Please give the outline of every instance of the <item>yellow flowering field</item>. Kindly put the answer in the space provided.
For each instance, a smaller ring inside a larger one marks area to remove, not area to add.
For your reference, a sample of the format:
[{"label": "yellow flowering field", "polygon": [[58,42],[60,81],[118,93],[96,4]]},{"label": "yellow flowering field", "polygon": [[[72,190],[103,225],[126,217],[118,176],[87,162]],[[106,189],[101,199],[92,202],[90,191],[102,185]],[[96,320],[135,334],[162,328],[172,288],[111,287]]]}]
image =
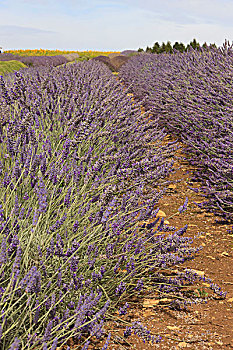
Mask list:
[{"label": "yellow flowering field", "polygon": [[[85,56],[91,58],[101,55],[107,56],[108,55],[111,53],[113,53],[113,51],[94,51],[90,50],[86,51],[80,51],[52,50],[40,49],[42,48],[38,49],[31,50],[29,49],[23,50],[6,50],[3,52],[7,53],[11,53],[16,55],[25,56],[51,56],[65,54],[74,53],[78,53],[80,57]],[[119,53],[121,52],[117,52],[115,53]]]}]

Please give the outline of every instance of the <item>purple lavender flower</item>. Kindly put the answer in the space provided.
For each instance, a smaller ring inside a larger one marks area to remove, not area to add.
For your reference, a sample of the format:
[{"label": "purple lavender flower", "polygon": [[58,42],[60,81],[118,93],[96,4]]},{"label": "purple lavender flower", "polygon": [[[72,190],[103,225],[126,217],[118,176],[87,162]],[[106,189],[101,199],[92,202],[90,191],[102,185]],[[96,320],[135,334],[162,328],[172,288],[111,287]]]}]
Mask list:
[{"label": "purple lavender flower", "polygon": [[178,208],[178,211],[181,213],[185,211],[186,210],[187,210],[188,201],[188,197],[186,197],[184,204]]},{"label": "purple lavender flower", "polygon": [[100,269],[100,273],[102,277],[103,277],[103,276],[106,271],[106,267],[102,265]]},{"label": "purple lavender flower", "polygon": [[47,169],[47,165],[45,153],[42,159],[40,168],[43,175],[44,177]]},{"label": "purple lavender flower", "polygon": [[59,221],[59,218],[55,223],[55,224],[50,227],[49,230],[50,232],[54,232],[60,228],[65,221],[67,217],[67,216],[66,212]]},{"label": "purple lavender flower", "polygon": [[56,246],[55,251],[55,255],[59,256],[63,256],[63,251],[64,243],[60,235],[58,233],[57,235]]},{"label": "purple lavender flower", "polygon": [[68,304],[69,308],[74,309],[75,305],[76,304],[72,301]]},{"label": "purple lavender flower", "polygon": [[119,314],[121,315],[125,315],[127,312],[127,310],[129,307],[128,303],[126,302],[124,306],[121,308],[119,308]]},{"label": "purple lavender flower", "polygon": [[111,334],[110,332],[105,343],[103,347],[102,346],[102,350],[106,350],[107,349],[110,342]]},{"label": "purple lavender flower", "polygon": [[89,341],[85,342],[85,343],[81,350],[88,350],[88,347],[90,343],[90,341]]},{"label": "purple lavender flower", "polygon": [[96,260],[96,258],[92,259],[89,258],[88,263],[89,268],[91,271],[94,267]]},{"label": "purple lavender flower", "polygon": [[70,200],[71,192],[71,188],[69,188],[64,200],[64,205],[68,208],[70,205]]},{"label": "purple lavender flower", "polygon": [[136,290],[141,291],[144,285],[143,280],[144,279],[139,279],[137,282],[137,286],[135,288]]},{"label": "purple lavender flower", "polygon": [[50,246],[47,248],[46,259],[51,258],[54,254],[54,239],[52,238],[50,242]]},{"label": "purple lavender flower", "polygon": [[7,252],[6,241],[6,237],[3,237],[1,245],[0,258],[0,266],[3,266],[1,265],[6,264],[7,260]]},{"label": "purple lavender flower", "polygon": [[62,272],[59,266],[59,271],[57,277],[57,286],[60,287],[62,283]]},{"label": "purple lavender flower", "polygon": [[6,172],[4,176],[3,182],[3,186],[6,188],[7,188],[11,181],[11,179],[10,175]]},{"label": "purple lavender flower", "polygon": [[88,278],[85,282],[85,287],[89,287],[91,283],[91,280],[89,279]]},{"label": "purple lavender flower", "polygon": [[52,345],[51,350],[56,350],[57,349],[58,341],[57,337],[56,337],[53,342]]},{"label": "purple lavender flower", "polygon": [[28,219],[33,209],[32,207],[29,207],[28,211],[26,215],[26,219]]},{"label": "purple lavender flower", "polygon": [[184,227],[176,231],[176,233],[178,236],[182,236],[187,230],[188,226],[187,223]]},{"label": "purple lavender flower", "polygon": [[21,211],[20,211],[18,219],[20,220],[24,220],[23,219],[25,212],[25,208],[21,208]]},{"label": "purple lavender flower", "polygon": [[33,220],[33,226],[37,226],[36,225],[38,221],[39,212],[36,208],[34,211]]},{"label": "purple lavender flower", "polygon": [[120,282],[120,283],[116,289],[115,293],[116,295],[120,295],[123,294],[123,293],[126,289],[126,284],[124,282]]},{"label": "purple lavender flower", "polygon": [[153,228],[157,223],[159,220],[159,218],[156,219],[156,220],[146,225],[146,228],[149,229]]},{"label": "purple lavender flower", "polygon": [[36,293],[37,296],[41,290],[41,275],[39,271],[38,272],[36,267],[33,267],[31,270],[31,276],[27,284],[25,291],[28,293],[33,292],[31,293]]},{"label": "purple lavender flower", "polygon": [[71,256],[70,263],[70,267],[71,271],[76,272],[78,269],[78,265],[79,261],[78,257],[73,256],[72,258]]},{"label": "purple lavender flower", "polygon": [[15,260],[13,264],[11,275],[12,276],[16,275],[19,270],[20,266],[21,259],[22,255],[22,250],[19,244],[17,247],[17,250]]},{"label": "purple lavender flower", "polygon": [[[136,321],[132,323],[132,329],[134,332],[134,334],[139,336],[144,342],[146,341],[150,342],[151,340],[153,344],[154,340],[154,337],[151,336],[151,332],[139,322],[137,321]],[[158,337],[157,340],[162,338]]]},{"label": "purple lavender flower", "polygon": [[48,323],[46,328],[45,331],[43,339],[44,342],[48,342],[50,340],[51,336],[51,332],[53,324],[53,322],[51,319]]},{"label": "purple lavender flower", "polygon": [[20,344],[21,342],[16,336],[15,339],[11,346],[10,346],[9,350],[19,350]]},{"label": "purple lavender flower", "polygon": [[45,185],[42,178],[40,178],[39,185],[38,189],[37,187],[37,192],[39,204],[39,213],[46,212],[47,205],[47,191],[45,187]]},{"label": "purple lavender flower", "polygon": [[37,323],[39,319],[40,310],[41,306],[39,306],[39,301],[37,298],[34,310],[34,314],[33,323],[36,324],[37,324]]},{"label": "purple lavender flower", "polygon": [[74,225],[73,226],[73,232],[76,233],[78,229],[79,225],[79,221],[75,221]]},{"label": "purple lavender flower", "polygon": [[0,205],[0,222],[5,220],[3,219],[5,218],[3,208],[1,204]]},{"label": "purple lavender flower", "polygon": [[14,177],[15,177],[16,180],[18,180],[21,174],[21,172],[19,160],[16,160],[12,175]]}]

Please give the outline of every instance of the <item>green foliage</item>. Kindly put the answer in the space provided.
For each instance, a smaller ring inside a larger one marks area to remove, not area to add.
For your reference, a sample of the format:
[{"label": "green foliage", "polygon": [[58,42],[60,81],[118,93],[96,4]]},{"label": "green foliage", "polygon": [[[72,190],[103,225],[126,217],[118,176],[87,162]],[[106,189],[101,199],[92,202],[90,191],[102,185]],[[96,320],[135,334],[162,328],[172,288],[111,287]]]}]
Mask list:
[{"label": "green foliage", "polygon": [[10,60],[12,61],[0,61],[0,75],[5,75],[5,74],[20,70],[22,68],[28,67],[23,63],[15,60]]},{"label": "green foliage", "polygon": [[[182,53],[187,51],[190,49],[198,50],[201,48],[205,49],[208,48],[208,46],[206,42],[201,47],[200,42],[199,44],[195,38],[186,46],[181,42],[176,41],[173,45],[173,47],[170,41],[167,41],[167,43],[164,42],[160,45],[158,41],[154,43],[155,44],[151,47],[147,46],[145,51],[148,53],[157,53],[155,54],[164,53],[173,53],[176,51],[182,52]],[[209,47],[218,47],[214,44],[209,44]],[[138,52],[140,52],[144,51],[141,47],[140,49],[139,47]]]},{"label": "green foliage", "polygon": [[160,53],[160,46],[158,42],[156,42],[153,47],[152,50],[153,53]]},{"label": "green foliage", "polygon": [[216,44],[215,43],[211,44],[213,43],[210,43],[210,47],[213,48],[217,48]]},{"label": "green foliage", "polygon": [[178,50],[176,51],[184,52],[185,50],[186,49],[184,44],[180,42],[181,43],[175,42],[174,46],[173,44],[173,49]]},{"label": "green foliage", "polygon": [[186,50],[190,49],[191,46],[193,49],[200,49],[200,44],[195,40],[197,39],[193,39],[193,41],[190,41],[190,42],[187,46]]},{"label": "green foliage", "polygon": [[193,293],[198,297],[200,297],[204,299],[208,297],[208,293],[206,292],[205,288],[199,288]]},{"label": "green foliage", "polygon": [[152,49],[151,48],[147,46],[146,51],[146,52],[151,53],[152,51]]},{"label": "green foliage", "polygon": [[[128,57],[132,57],[138,55],[138,53],[137,52],[133,52],[129,54],[128,53]],[[142,50],[143,52],[143,49]],[[139,50],[139,52],[140,52],[140,51]]]}]

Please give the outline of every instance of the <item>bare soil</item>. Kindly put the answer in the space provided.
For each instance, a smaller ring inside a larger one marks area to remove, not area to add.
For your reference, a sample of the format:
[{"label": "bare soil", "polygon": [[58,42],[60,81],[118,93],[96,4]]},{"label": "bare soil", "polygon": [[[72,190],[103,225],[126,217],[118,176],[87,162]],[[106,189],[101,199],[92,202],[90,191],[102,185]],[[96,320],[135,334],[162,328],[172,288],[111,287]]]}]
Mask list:
[{"label": "bare soil", "polygon": [[[143,300],[129,310],[128,315],[124,318],[129,321],[139,321],[150,330],[152,334],[159,334],[163,337],[161,342],[152,346],[152,345],[143,342],[138,336],[132,335],[126,341],[132,345],[130,346],[126,343],[112,343],[109,349],[113,350],[130,349],[144,350],[145,349],[183,349],[181,348],[214,350],[221,349],[233,349],[233,276],[232,272],[233,260],[233,238],[232,225],[215,223],[222,220],[218,217],[201,209],[193,203],[203,201],[203,198],[187,187],[200,187],[199,183],[191,183],[193,168],[186,162],[178,159],[175,164],[176,172],[170,175],[169,180],[182,180],[174,185],[170,185],[169,191],[159,202],[159,208],[165,212],[167,218],[176,212],[179,206],[183,204],[186,197],[190,198],[187,211],[182,214],[175,216],[169,220],[170,225],[179,228],[183,227],[188,223],[188,228],[185,236],[193,237],[198,236],[194,241],[194,246],[202,246],[203,248],[192,261],[188,261],[183,264],[184,268],[190,268],[196,270],[200,275],[204,275],[220,286],[222,290],[227,292],[226,299],[222,300],[217,298],[208,300],[208,295],[206,302],[190,306],[187,311],[179,311],[171,310],[165,306],[159,305],[144,307]],[[202,292],[207,293],[210,291],[207,284],[205,289],[197,290],[197,294]],[[156,295],[148,294],[145,298],[151,298],[152,301],[156,299]],[[177,150],[177,157],[182,156],[181,150]],[[99,349],[96,344],[92,349]],[[123,335],[123,329],[119,332]]]},{"label": "bare soil", "polygon": [[[210,290],[207,285],[203,284],[203,288],[195,290],[197,294],[206,294],[206,301],[188,307],[188,311],[180,311],[172,310],[161,304],[154,305],[144,302],[149,299],[152,301],[157,299],[157,295],[149,292],[139,300],[135,298],[136,303],[131,306],[124,318],[127,322],[140,321],[152,334],[161,335],[162,339],[160,343],[152,345],[144,342],[138,336],[133,334],[124,341],[118,335],[123,336],[125,327],[121,328],[120,324],[110,323],[106,325],[106,335],[110,330],[112,335],[108,350],[124,350],[129,349],[143,350],[162,349],[177,350],[185,348],[203,350],[233,349],[233,275],[232,271],[233,261],[233,228],[231,224],[217,223],[222,219],[199,208],[194,202],[202,202],[204,198],[187,187],[200,187],[200,184],[191,182],[194,170],[183,158],[184,145],[180,144],[181,148],[176,151],[175,173],[171,174],[168,180],[181,180],[175,184],[169,185],[169,190],[159,202],[159,208],[165,213],[170,225],[179,229],[188,224],[188,228],[184,236],[199,237],[194,239],[194,246],[202,246],[203,248],[193,260],[185,262],[181,267],[195,269],[198,274],[211,278],[213,282],[220,286],[228,294],[224,300],[217,298],[210,297]],[[184,202],[186,197],[190,198],[187,211],[168,220]],[[87,349],[102,349],[105,342],[96,340]],[[174,140],[169,135],[164,142]],[[77,347],[71,343],[73,350]]]}]

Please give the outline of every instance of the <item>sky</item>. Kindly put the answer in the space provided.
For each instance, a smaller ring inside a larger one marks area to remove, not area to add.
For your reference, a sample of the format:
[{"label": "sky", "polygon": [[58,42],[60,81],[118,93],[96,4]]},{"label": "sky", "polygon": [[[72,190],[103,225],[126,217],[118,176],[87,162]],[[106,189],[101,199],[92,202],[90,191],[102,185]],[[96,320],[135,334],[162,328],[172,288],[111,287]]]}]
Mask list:
[{"label": "sky", "polygon": [[177,41],[187,44],[194,38],[200,43],[214,43],[218,46],[222,45],[226,39],[232,43],[233,37],[233,0],[0,0],[0,46],[3,50],[16,49],[51,49],[83,51],[87,50],[104,51],[121,51],[127,49],[145,48],[153,45],[156,41],[160,43],[169,41],[173,44]]}]

